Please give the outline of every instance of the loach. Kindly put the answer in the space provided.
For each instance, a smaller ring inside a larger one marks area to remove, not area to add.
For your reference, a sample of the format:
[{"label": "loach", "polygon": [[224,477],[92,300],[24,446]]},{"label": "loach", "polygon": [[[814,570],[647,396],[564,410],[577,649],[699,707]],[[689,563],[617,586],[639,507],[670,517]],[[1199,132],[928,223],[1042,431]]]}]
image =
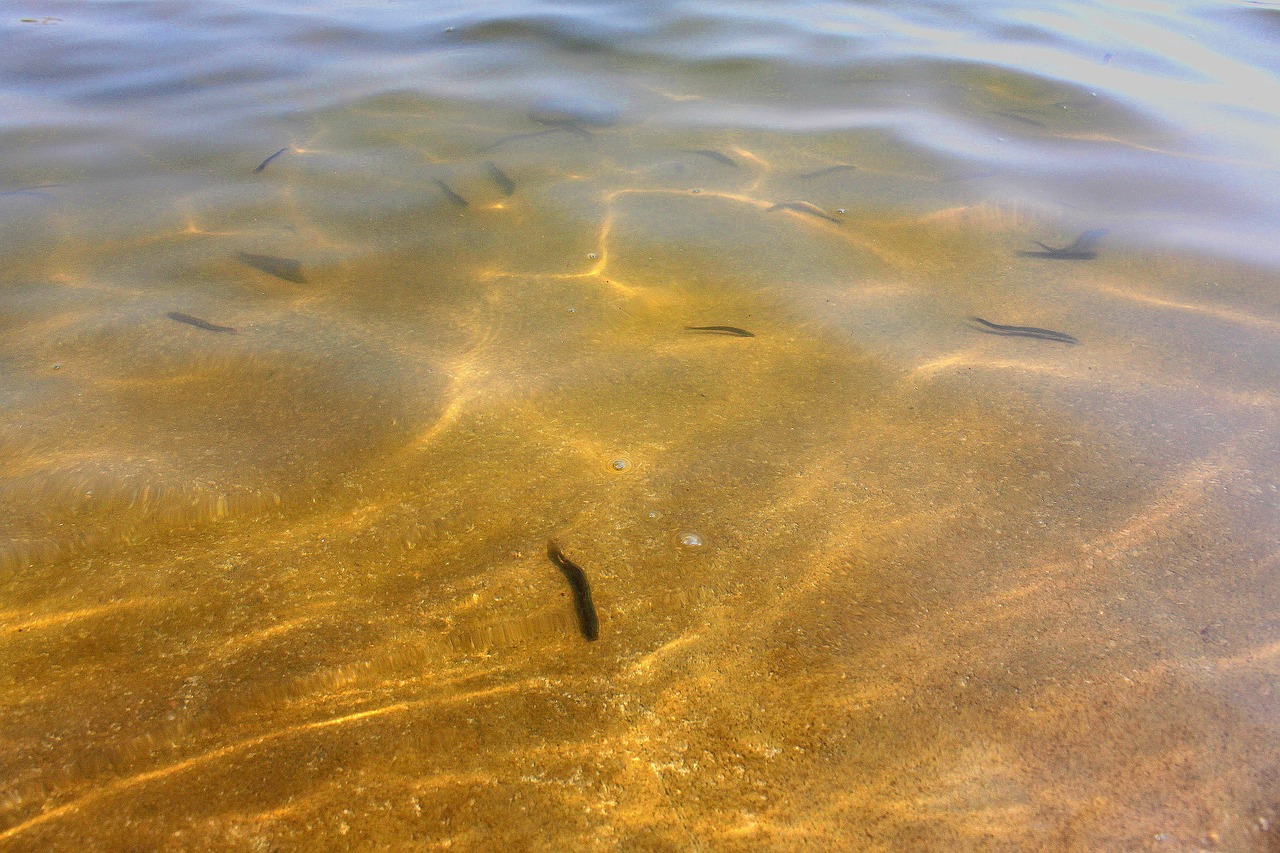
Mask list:
[{"label": "loach", "polygon": [[727,166],[736,167],[738,164],[728,156],[720,152],[709,149],[681,149],[682,153],[698,155],[705,157]]},{"label": "loach", "polygon": [[179,312],[168,312],[166,316],[170,319],[212,332],[237,333],[236,329],[231,327],[218,325],[194,316]]},{"label": "loach", "polygon": [[1019,255],[1025,257],[1035,257],[1064,260],[1089,260],[1097,257],[1096,247],[1100,241],[1110,230],[1103,228],[1088,230],[1082,234],[1070,245],[1059,248],[1055,248],[1038,241],[1034,241],[1043,251],[1020,251]]},{"label": "loach", "polygon": [[551,540],[548,544],[547,554],[550,559],[565,576],[573,593],[580,629],[585,639],[592,641],[597,640],[599,633],[598,617],[593,602],[589,583],[583,570],[573,562],[566,558],[555,540]]},{"label": "loach", "polygon": [[714,325],[716,326],[688,326],[684,327],[686,330],[719,333],[740,337],[755,337],[754,333],[738,327]]},{"label": "loach", "polygon": [[791,201],[793,202],[778,203],[768,208],[767,212],[772,212],[780,210],[788,210],[805,213],[838,224],[840,220],[824,211],[820,208],[810,203],[802,201]]},{"label": "loach", "polygon": [[447,198],[455,205],[464,208],[468,206],[468,202],[440,179],[434,179],[434,183],[438,186]]},{"label": "loach", "polygon": [[1066,333],[1035,327],[997,324],[975,316],[967,318],[984,327],[983,331],[993,334],[1009,336],[1020,336],[1072,344],[1079,343],[1078,339]]},{"label": "loach", "polygon": [[514,192],[516,187],[514,181],[495,164],[491,161],[487,161],[485,165],[490,176],[499,187],[505,196],[511,196]]},{"label": "loach", "polygon": [[287,147],[280,149],[266,158],[254,169],[254,173],[261,173],[271,162],[289,149]]}]

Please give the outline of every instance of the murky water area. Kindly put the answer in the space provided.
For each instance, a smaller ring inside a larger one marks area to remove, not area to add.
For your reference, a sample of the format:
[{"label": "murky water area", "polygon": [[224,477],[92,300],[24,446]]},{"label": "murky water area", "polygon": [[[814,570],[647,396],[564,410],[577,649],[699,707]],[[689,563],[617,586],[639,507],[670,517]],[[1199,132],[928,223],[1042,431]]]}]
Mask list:
[{"label": "murky water area", "polygon": [[530,849],[535,850],[1274,850],[1280,848],[1280,156],[1280,9],[1273,3],[561,3],[25,2],[5,7],[0,35],[0,848],[16,850]]}]

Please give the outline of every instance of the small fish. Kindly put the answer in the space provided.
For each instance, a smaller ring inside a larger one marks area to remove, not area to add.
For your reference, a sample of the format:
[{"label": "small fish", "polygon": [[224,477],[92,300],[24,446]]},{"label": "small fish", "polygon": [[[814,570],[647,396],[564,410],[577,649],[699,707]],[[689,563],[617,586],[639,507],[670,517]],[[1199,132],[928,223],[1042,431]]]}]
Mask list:
[{"label": "small fish", "polygon": [[529,119],[548,128],[545,130],[519,133],[503,137],[480,150],[487,151],[495,149],[507,143],[519,140],[530,139],[560,132],[570,133],[586,141],[593,141],[594,137],[585,127],[610,127],[616,120],[616,115],[603,112],[596,114],[577,114],[558,108],[534,108],[528,115]]},{"label": "small fish", "polygon": [[802,174],[798,176],[801,179],[811,179],[848,170],[857,170],[856,166],[844,164],[832,166],[815,171]]},{"label": "small fish", "polygon": [[970,316],[968,319],[984,327],[983,331],[992,334],[1008,336],[1020,336],[1071,344],[1079,343],[1078,339],[1065,333],[1052,330],[1035,327],[1018,326],[997,324],[975,316]]},{"label": "small fish", "polygon": [[[1061,109],[1070,111],[1079,110],[1088,110],[1095,109],[1100,102],[1097,100],[1089,100],[1082,98],[1074,100],[1056,102],[1051,106]],[[1096,93],[1091,93],[1091,98],[1097,99]]]},{"label": "small fish", "polygon": [[1037,120],[1009,111],[994,111],[993,114],[1038,128],[1043,129],[1047,129],[1047,125]]},{"label": "small fish", "polygon": [[599,621],[593,602],[589,583],[583,570],[565,556],[556,542],[552,539],[548,544],[548,557],[566,577],[574,597],[576,611],[581,632],[586,640],[593,641],[597,639],[599,634]]},{"label": "small fish", "polygon": [[738,163],[723,153],[709,149],[680,149],[684,153],[698,155],[706,157],[724,165],[732,167],[737,167]]},{"label": "small fish", "polygon": [[557,124],[558,129],[576,136],[585,141],[593,141],[595,137],[578,122],[562,122]]},{"label": "small fish", "polygon": [[531,121],[571,133],[589,141],[594,138],[586,128],[604,128],[613,126],[618,121],[619,111],[611,105],[555,100],[535,104],[526,115]]},{"label": "small fish", "polygon": [[980,180],[998,176],[1001,172],[992,170],[940,178],[939,183],[944,184],[968,181],[973,180]]},{"label": "small fish", "polygon": [[533,105],[526,114],[529,119],[538,123],[552,125],[572,124],[600,128],[611,127],[617,123],[620,117],[620,112],[614,105],[600,102],[588,102],[575,99],[569,100],[559,98],[543,100]]},{"label": "small fish", "polygon": [[237,329],[230,327],[215,324],[197,317],[180,312],[168,312],[167,317],[172,320],[190,325],[202,329],[213,332],[232,333],[237,333]]},{"label": "small fish", "polygon": [[837,224],[841,221],[822,210],[822,209],[810,203],[802,201],[792,201],[794,202],[778,203],[768,208],[768,212],[783,210],[790,210],[809,214]]},{"label": "small fish", "polygon": [[39,185],[13,189],[5,191],[0,191],[0,196],[18,196],[18,195],[35,197],[48,200],[56,200],[54,196],[41,190],[61,187],[63,185]]},{"label": "small fish", "polygon": [[280,149],[265,159],[254,169],[254,173],[261,173],[267,166],[271,162],[282,154],[290,149],[286,147]]},{"label": "small fish", "polygon": [[716,325],[718,326],[689,326],[683,327],[687,330],[725,334],[740,337],[755,337],[754,333],[737,327]]},{"label": "small fish", "polygon": [[458,194],[440,179],[434,179],[434,183],[438,186],[447,198],[455,205],[464,208],[468,206],[468,201]]},{"label": "small fish", "polygon": [[515,190],[515,184],[510,177],[503,172],[498,166],[491,161],[487,161],[485,165],[490,176],[499,187],[505,196],[511,196]]},{"label": "small fish", "polygon": [[507,143],[519,140],[539,137],[558,132],[560,129],[550,129],[548,130],[537,131],[514,134],[503,137],[479,150],[484,151],[489,151],[497,148]]},{"label": "small fish", "polygon": [[300,262],[296,260],[258,254],[246,253],[241,253],[236,257],[243,263],[258,270],[290,282],[304,284],[308,282],[302,274]]},{"label": "small fish", "polygon": [[550,127],[554,130],[546,132],[562,131],[570,133],[588,141],[594,140],[594,136],[585,128],[580,120],[567,118],[543,118],[530,116],[536,122]]},{"label": "small fish", "polygon": [[1095,248],[1103,236],[1109,233],[1109,229],[1101,228],[1087,231],[1082,234],[1070,245],[1059,248],[1051,247],[1039,241],[1033,241],[1044,251],[1019,251],[1019,255],[1025,257],[1035,257],[1066,260],[1087,260],[1097,258]]}]

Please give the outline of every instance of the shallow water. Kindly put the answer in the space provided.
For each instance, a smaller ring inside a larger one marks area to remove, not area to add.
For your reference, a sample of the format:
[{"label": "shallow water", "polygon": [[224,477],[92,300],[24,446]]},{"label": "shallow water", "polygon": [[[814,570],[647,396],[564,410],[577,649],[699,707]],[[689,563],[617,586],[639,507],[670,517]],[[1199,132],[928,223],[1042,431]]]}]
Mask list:
[{"label": "shallow water", "polygon": [[[1280,7],[1269,3],[854,4],[757,2],[448,4],[47,3],[0,19],[0,502],[0,840],[7,849],[817,849],[1276,850],[1280,805],[1280,496],[1280,288]],[[590,581],[600,638],[584,639],[569,584],[546,551],[553,538]],[[1054,253],[1095,228],[1107,232],[1076,259]],[[1000,334],[973,319],[1067,335]]]}]

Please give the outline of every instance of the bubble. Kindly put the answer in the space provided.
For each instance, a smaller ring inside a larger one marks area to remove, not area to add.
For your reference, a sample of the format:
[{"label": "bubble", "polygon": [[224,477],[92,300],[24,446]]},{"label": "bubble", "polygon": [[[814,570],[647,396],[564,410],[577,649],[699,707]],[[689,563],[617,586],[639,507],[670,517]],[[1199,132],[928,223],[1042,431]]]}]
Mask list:
[{"label": "bubble", "polygon": [[599,258],[599,254],[595,252],[592,252],[587,255],[588,259],[595,260]]},{"label": "bubble", "polygon": [[702,193],[701,192],[701,190],[697,188],[693,188],[695,189],[691,189],[691,193],[696,194]]},{"label": "bubble", "polygon": [[576,308],[568,308],[567,311],[568,314],[575,314],[576,312]]},{"label": "bubble", "polygon": [[684,532],[679,537],[679,541],[682,546],[689,547],[699,547],[703,545],[703,540],[701,536],[696,533],[690,532]]},{"label": "bubble", "polygon": [[635,464],[629,455],[619,455],[612,457],[606,457],[604,463],[608,471],[612,474],[631,473],[635,468]]},{"label": "bubble", "polygon": [[847,213],[845,212],[847,212],[845,208],[838,208],[836,213],[842,214],[842,215]]}]

